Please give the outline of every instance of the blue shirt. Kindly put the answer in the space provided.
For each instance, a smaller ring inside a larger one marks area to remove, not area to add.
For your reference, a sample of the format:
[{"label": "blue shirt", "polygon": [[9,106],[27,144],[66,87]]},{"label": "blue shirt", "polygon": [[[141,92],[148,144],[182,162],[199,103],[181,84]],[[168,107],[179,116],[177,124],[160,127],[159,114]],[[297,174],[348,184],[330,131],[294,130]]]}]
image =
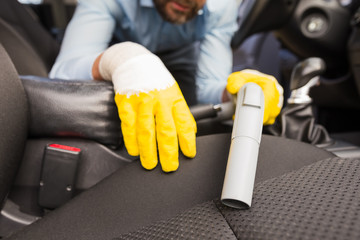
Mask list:
[{"label": "blue shirt", "polygon": [[75,79],[92,79],[91,70],[95,58],[108,47],[114,33],[119,41],[131,41],[136,42],[155,52],[174,49],[182,45],[200,41],[200,52],[196,77],[197,95],[199,103],[217,103],[221,102],[222,93],[226,85],[227,78],[232,68],[232,53],[230,42],[234,32],[237,28],[237,4],[235,0],[208,0],[203,8],[194,19],[181,25],[177,25],[164,21],[158,13],[151,0],[79,0],[75,13],[67,28],[59,55],[50,73],[50,78]]}]

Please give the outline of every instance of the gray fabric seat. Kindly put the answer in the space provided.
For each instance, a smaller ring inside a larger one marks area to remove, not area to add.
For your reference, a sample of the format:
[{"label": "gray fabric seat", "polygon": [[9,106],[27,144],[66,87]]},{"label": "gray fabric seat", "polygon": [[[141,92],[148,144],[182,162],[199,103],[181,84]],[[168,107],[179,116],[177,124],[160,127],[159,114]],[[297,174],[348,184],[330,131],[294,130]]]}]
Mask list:
[{"label": "gray fabric seat", "polygon": [[[359,203],[360,161],[339,159],[330,153],[310,145],[282,138],[263,135],[256,178],[253,204],[251,209],[243,211],[230,209],[222,205],[218,200],[221,192],[230,140],[230,134],[217,134],[197,138],[198,153],[196,158],[191,160],[180,156],[180,168],[176,173],[165,174],[158,168],[152,171],[144,171],[138,162],[130,164],[118,171],[89,190],[81,194],[60,208],[48,214],[41,220],[13,234],[8,239],[142,239],[150,238],[163,239],[173,238],[218,239],[224,238],[235,239],[307,239],[311,238],[356,239],[360,238]],[[14,67],[4,49],[0,47],[1,114],[0,121],[1,132],[0,147],[0,197],[1,203],[6,198],[22,157],[28,130],[28,103],[16,70],[22,75],[27,74],[45,76],[57,53],[51,38],[44,37],[45,44],[41,44],[41,40],[32,41],[35,32],[24,32],[15,25],[10,24],[8,17],[25,15],[12,12],[12,8],[1,7],[0,12],[0,40],[14,62]],[[10,6],[18,2],[11,0],[2,0]]]},{"label": "gray fabric seat", "polygon": [[255,188],[252,208],[248,210],[237,210],[226,207],[218,200],[210,201],[196,206],[166,221],[161,221],[133,232],[119,236],[114,239],[360,239],[360,209],[359,204],[360,194],[359,190],[360,176],[360,160],[352,159],[340,159],[335,157],[323,160],[295,171],[258,183]]},{"label": "gray fabric seat", "polygon": [[[216,224],[216,233],[225,236],[240,238],[244,237],[265,238],[300,238],[313,234],[312,223],[320,224],[323,220],[318,236],[335,237],[345,234],[348,239],[358,238],[358,209],[359,160],[341,160],[330,153],[310,145],[287,139],[264,135],[261,142],[253,205],[250,210],[241,211],[224,208],[217,200],[221,192],[230,140],[230,134],[216,134],[197,138],[198,153],[196,158],[191,160],[180,156],[180,168],[176,173],[166,174],[158,168],[153,171],[146,171],[136,162],[128,165],[58,209],[48,214],[41,220],[13,234],[9,239],[97,239],[128,238],[152,236],[181,238],[181,236],[201,237],[213,233],[207,229],[212,229]],[[0,53],[1,67],[1,120],[0,168],[2,200],[6,197],[22,156],[27,135],[28,107],[24,91],[13,65],[2,47]],[[334,223],[341,227],[335,231],[324,231]],[[303,221],[299,224],[291,225],[292,221]],[[192,228],[184,228],[190,223]],[[209,221],[212,216],[216,217],[213,221]],[[193,229],[191,233],[182,232]],[[212,234],[213,238],[220,235]],[[335,211],[339,214],[329,214]]]},{"label": "gray fabric seat", "polygon": [[[154,224],[160,221],[171,222],[173,217],[180,217],[188,211],[191,215],[193,206],[220,198],[230,140],[230,134],[218,134],[199,137],[197,141],[198,152],[197,157],[191,160],[181,156],[179,171],[167,175],[158,168],[152,171],[143,170],[138,162],[130,164],[80,195],[60,208],[52,212],[41,220],[13,235],[8,239],[112,239],[131,232],[135,232],[142,227]],[[324,159],[334,158],[333,154],[307,144],[272,136],[263,135],[260,150],[256,181],[257,186],[267,180],[272,179]],[[169,233],[175,228],[181,230],[181,223],[176,220],[172,226],[162,228],[163,235]],[[205,227],[208,222],[200,220],[192,223],[195,227],[201,225]],[[201,232],[192,232],[195,240],[205,229],[197,229]],[[150,231],[144,230],[143,234],[151,233],[154,229]],[[226,229],[216,227],[220,232]],[[255,196],[259,193],[255,189]]]},{"label": "gray fabric seat", "polygon": [[0,90],[0,94],[1,98],[0,103],[0,130],[1,134],[0,143],[0,206],[2,207],[5,199],[9,191],[21,161],[27,135],[28,117],[28,107],[25,92],[20,80],[12,63],[4,48],[0,45],[0,81],[1,85]]}]

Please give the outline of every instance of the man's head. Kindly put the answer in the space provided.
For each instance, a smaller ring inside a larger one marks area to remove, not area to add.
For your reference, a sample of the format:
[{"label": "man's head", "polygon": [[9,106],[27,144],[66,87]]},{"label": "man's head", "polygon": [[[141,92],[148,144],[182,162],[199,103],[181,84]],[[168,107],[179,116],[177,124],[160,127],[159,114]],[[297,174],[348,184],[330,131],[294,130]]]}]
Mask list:
[{"label": "man's head", "polygon": [[195,17],[200,9],[202,9],[206,1],[207,0],[153,0],[155,6],[160,14],[165,20],[175,24],[182,24],[191,19]]}]

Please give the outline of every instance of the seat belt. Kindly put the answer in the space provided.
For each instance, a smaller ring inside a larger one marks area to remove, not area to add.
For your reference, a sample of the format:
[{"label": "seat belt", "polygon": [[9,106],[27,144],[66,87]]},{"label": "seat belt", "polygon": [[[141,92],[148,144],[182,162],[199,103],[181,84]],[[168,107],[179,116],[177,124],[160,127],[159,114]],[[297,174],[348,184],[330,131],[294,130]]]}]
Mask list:
[{"label": "seat belt", "polygon": [[66,5],[64,1],[65,0],[51,0],[53,1],[49,1],[49,2],[51,6],[54,23],[54,29],[52,30],[56,37],[56,39],[60,44],[62,40],[64,35],[64,34],[68,21],[68,17],[66,9]]}]

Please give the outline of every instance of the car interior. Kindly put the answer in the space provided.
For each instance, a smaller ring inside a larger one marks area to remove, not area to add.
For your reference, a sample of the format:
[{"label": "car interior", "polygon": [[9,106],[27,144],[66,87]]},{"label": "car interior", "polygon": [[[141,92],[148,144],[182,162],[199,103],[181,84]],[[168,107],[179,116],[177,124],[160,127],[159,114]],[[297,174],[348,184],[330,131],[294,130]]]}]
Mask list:
[{"label": "car interior", "polygon": [[232,102],[215,105],[199,105],[190,107],[198,126],[196,158],[189,159],[180,154],[178,171],[164,174],[159,166],[150,172],[141,168],[137,157],[130,156],[124,147],[112,84],[108,82],[50,79],[48,73],[58,54],[65,29],[76,7],[76,1],[66,0],[20,1],[14,0],[1,0],[0,5],[0,126],[1,130],[0,147],[0,239],[360,239],[360,91],[360,0],[323,0],[319,1],[301,0],[243,0],[239,6],[239,28],[232,40],[234,71],[250,68],[275,76],[284,89],[285,105],[273,126],[263,126],[251,208],[239,210],[224,205],[220,199],[231,140],[235,107]]}]

